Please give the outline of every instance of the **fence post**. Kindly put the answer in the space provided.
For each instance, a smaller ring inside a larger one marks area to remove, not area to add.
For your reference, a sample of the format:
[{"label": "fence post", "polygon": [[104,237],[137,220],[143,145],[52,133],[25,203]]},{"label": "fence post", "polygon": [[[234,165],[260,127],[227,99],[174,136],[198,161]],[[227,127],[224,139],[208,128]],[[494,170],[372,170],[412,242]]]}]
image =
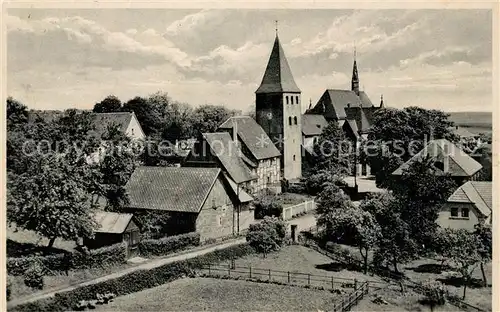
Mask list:
[{"label": "fence post", "polygon": [[271,281],[271,269],[269,269],[269,281]]},{"label": "fence post", "polygon": [[287,271],[288,283],[290,283],[290,271]]},{"label": "fence post", "polygon": [[308,277],[308,285],[310,285],[310,279],[311,275],[309,272]]},{"label": "fence post", "polygon": [[334,279],[332,275],[331,280],[331,284],[333,290],[334,288]]},{"label": "fence post", "polygon": [[252,273],[251,266],[249,266],[249,278],[252,278]]}]

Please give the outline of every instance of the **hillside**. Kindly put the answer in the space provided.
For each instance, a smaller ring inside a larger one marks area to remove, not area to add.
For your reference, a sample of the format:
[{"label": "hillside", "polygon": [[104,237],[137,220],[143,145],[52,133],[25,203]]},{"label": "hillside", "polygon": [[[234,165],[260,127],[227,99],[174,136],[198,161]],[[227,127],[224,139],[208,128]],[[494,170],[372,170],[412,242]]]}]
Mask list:
[{"label": "hillside", "polygon": [[492,112],[451,112],[449,118],[459,126],[468,127],[477,127],[492,128]]}]

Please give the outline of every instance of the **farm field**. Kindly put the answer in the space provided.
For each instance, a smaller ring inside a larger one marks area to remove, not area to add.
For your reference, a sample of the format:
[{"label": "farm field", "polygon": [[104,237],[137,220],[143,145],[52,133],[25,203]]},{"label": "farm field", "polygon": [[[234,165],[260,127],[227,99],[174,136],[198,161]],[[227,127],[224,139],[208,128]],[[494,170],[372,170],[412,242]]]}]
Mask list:
[{"label": "farm field", "polygon": [[492,125],[492,112],[451,112],[449,118],[452,121],[456,124],[462,126],[489,128],[491,129]]},{"label": "farm field", "polygon": [[328,291],[321,291],[302,288],[250,282],[239,280],[226,280],[206,278],[187,278],[179,280],[154,288],[116,298],[114,302],[103,306],[98,306],[97,311],[309,311],[328,310],[337,297]]}]

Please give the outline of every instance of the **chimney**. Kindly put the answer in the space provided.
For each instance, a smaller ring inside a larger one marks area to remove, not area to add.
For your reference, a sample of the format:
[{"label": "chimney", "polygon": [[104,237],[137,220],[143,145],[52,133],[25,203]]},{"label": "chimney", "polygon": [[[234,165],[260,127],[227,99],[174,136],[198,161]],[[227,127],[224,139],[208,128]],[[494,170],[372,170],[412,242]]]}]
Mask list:
[{"label": "chimney", "polygon": [[449,152],[449,148],[448,144],[445,143],[444,146],[443,169],[446,174],[449,170],[449,154],[450,156]]}]

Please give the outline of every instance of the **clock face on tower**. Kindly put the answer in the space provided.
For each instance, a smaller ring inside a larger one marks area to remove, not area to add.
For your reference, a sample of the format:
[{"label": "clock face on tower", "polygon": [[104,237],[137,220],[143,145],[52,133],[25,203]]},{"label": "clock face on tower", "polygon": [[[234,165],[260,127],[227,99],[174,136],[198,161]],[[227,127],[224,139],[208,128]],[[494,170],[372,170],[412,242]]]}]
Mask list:
[{"label": "clock face on tower", "polygon": [[272,113],[273,112],[268,112],[266,115],[267,119],[270,120],[271,120],[273,116]]}]

